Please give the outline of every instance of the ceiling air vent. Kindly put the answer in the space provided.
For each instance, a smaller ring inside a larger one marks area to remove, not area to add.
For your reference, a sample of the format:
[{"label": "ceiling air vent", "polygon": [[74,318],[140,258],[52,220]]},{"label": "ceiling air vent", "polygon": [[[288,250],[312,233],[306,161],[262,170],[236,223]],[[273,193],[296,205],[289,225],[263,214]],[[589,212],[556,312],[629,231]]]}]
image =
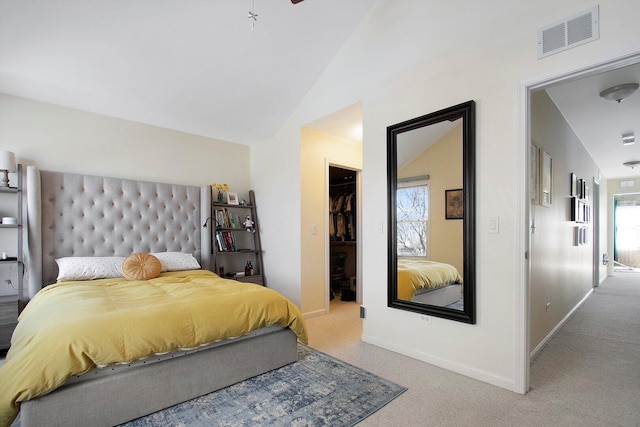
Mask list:
[{"label": "ceiling air vent", "polygon": [[599,8],[596,6],[588,10],[575,15],[542,28],[538,30],[538,59],[599,39]]}]

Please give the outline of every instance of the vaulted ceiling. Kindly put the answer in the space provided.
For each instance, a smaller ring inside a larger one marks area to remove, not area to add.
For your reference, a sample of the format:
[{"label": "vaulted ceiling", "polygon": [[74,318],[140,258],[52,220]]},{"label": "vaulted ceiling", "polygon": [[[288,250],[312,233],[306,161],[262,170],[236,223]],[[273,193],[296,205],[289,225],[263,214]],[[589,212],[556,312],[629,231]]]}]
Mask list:
[{"label": "vaulted ceiling", "polygon": [[[306,0],[295,5],[289,0],[113,0],[0,0],[0,93],[13,95],[120,118],[248,145],[271,138],[295,109],[377,0]],[[640,82],[640,64],[548,88],[548,92],[607,178],[640,175],[640,168],[631,169],[621,165],[625,161],[640,160],[640,140],[633,146],[622,147],[621,134],[629,131],[640,132],[640,91],[620,104],[600,99],[598,93],[609,86],[630,82]],[[357,104],[326,118],[322,118],[308,125],[348,139],[359,139],[351,134],[352,118],[361,115],[361,105]],[[255,22],[249,16],[249,10],[258,15]]]},{"label": "vaulted ceiling", "polygon": [[[252,144],[272,137],[300,102],[364,17],[375,0],[307,0],[294,5],[290,0],[196,0],[182,1],[160,0],[0,0],[0,92],[8,94],[243,144]],[[249,17],[249,10],[258,15],[256,21]]]}]

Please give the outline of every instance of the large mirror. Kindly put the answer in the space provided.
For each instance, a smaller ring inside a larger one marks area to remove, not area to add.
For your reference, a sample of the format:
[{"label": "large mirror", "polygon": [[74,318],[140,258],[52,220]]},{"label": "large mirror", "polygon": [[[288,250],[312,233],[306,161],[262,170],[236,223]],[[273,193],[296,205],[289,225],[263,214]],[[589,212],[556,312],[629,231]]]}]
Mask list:
[{"label": "large mirror", "polygon": [[475,121],[475,103],[471,101],[387,127],[389,232],[388,303],[389,307],[475,324],[475,252],[474,229]]}]

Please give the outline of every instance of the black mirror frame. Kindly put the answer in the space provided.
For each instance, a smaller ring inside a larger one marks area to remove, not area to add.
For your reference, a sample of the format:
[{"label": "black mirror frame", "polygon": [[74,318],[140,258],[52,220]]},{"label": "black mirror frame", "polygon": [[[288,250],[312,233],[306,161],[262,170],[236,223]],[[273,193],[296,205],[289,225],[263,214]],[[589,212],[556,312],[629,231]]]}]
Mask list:
[{"label": "black mirror frame", "polygon": [[[470,101],[387,127],[387,163],[388,197],[388,306],[394,308],[471,324],[476,324],[475,253],[475,101]],[[398,299],[397,292],[397,234],[396,221],[397,157],[397,136],[401,133],[444,121],[455,120],[463,117],[463,185],[464,189],[463,248],[463,287],[464,307],[462,311],[444,307],[424,304]]]}]

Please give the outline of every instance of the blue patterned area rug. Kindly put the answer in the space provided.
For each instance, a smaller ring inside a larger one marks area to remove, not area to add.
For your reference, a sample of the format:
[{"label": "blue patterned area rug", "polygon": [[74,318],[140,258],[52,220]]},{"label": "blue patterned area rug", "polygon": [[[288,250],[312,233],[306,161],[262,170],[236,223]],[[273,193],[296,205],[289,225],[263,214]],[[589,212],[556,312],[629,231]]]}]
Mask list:
[{"label": "blue patterned area rug", "polygon": [[164,426],[290,426],[299,427],[322,426],[352,426],[366,418],[403,393],[407,389],[354,366],[299,343],[298,348],[299,360],[294,363],[211,393],[121,425],[121,427]]}]

